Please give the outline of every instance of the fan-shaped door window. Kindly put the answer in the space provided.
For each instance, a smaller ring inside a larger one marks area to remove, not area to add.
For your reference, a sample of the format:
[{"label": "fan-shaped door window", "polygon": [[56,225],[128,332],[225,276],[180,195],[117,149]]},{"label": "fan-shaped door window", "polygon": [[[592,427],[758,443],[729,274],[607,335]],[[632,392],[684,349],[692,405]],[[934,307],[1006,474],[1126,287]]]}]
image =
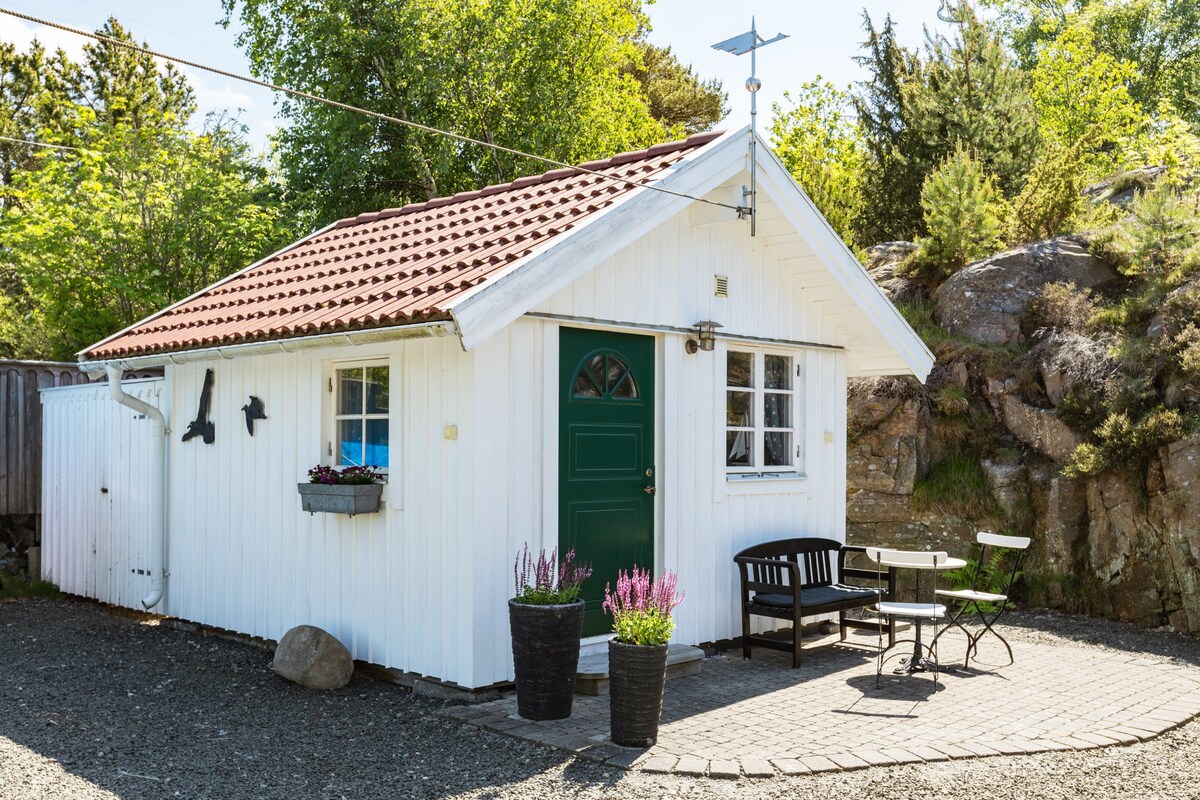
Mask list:
[{"label": "fan-shaped door window", "polygon": [[618,399],[627,400],[638,399],[640,395],[637,382],[629,366],[622,357],[612,351],[598,351],[587,356],[580,366],[573,384],[573,397],[580,399]]}]

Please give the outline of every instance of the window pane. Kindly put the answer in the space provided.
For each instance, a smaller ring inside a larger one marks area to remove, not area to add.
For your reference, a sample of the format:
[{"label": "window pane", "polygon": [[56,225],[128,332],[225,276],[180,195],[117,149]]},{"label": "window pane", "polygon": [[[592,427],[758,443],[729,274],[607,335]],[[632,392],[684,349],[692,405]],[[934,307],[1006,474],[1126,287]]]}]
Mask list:
[{"label": "window pane", "polygon": [[764,442],[764,461],[766,466],[790,466],[793,462],[791,450],[791,432],[766,432]]},{"label": "window pane", "polygon": [[753,427],[753,392],[727,391],[727,418],[726,425],[730,427]]},{"label": "window pane", "polygon": [[637,385],[631,372],[626,371],[623,376],[611,391],[611,396],[615,398],[628,399],[637,399],[639,396]]},{"label": "window pane", "polygon": [[727,431],[727,466],[742,467],[753,466],[753,433],[746,431]]},{"label": "window pane", "polygon": [[362,439],[363,427],[361,419],[352,419],[337,421],[338,435],[338,444],[339,466],[363,466],[363,444]]},{"label": "window pane", "polygon": [[366,423],[365,465],[386,469],[389,464],[389,422],[385,419],[368,419]]},{"label": "window pane", "polygon": [[363,368],[337,369],[338,401],[338,414],[361,414],[363,406],[362,384]]},{"label": "window pane", "polygon": [[791,412],[792,395],[772,393],[767,392],[764,396],[764,426],[768,428],[791,428]]},{"label": "window pane", "polygon": [[791,358],[773,355],[766,355],[765,360],[765,389],[791,389]]},{"label": "window pane", "polygon": [[576,377],[573,390],[573,396],[577,398],[597,398],[601,396],[601,393],[593,383],[586,370],[580,372]]},{"label": "window pane", "polygon": [[753,354],[744,352],[729,351],[727,355],[727,386],[753,387]]},{"label": "window pane", "polygon": [[584,367],[584,371],[598,390],[600,395],[606,394],[606,380],[605,369],[606,359],[604,354],[596,354],[590,358]]},{"label": "window pane", "polygon": [[389,371],[387,366],[367,367],[365,371],[366,393],[366,404],[365,413],[370,414],[389,413]]}]

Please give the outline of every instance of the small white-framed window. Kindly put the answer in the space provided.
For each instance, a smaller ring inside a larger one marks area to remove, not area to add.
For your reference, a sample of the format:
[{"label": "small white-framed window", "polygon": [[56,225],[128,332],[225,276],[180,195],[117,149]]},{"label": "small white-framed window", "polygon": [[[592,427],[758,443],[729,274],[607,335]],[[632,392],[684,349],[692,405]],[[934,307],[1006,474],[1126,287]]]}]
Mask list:
[{"label": "small white-framed window", "polygon": [[332,456],[336,466],[369,466],[387,472],[390,459],[390,391],[389,368],[386,362],[335,365],[332,378],[334,401]]},{"label": "small white-framed window", "polygon": [[798,475],[801,471],[801,438],[803,430],[801,408],[801,370],[798,355],[771,351],[729,348],[726,357],[725,467],[730,478]]}]

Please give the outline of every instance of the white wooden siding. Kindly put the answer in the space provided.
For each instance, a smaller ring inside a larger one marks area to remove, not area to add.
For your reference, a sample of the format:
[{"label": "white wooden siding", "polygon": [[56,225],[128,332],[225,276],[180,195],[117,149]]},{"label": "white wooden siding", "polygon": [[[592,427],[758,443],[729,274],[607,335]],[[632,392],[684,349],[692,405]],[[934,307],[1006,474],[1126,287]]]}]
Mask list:
[{"label": "white wooden siding", "polygon": [[[341,640],[356,658],[470,685],[474,675],[470,583],[472,358],[452,338],[253,357],[172,367],[168,369],[171,477],[167,591],[159,612],[273,640],[299,623],[321,626]],[[133,425],[103,386],[46,392],[46,475],[46,572],[66,591],[133,608],[148,589],[149,577],[115,578],[130,562],[125,538],[137,539],[132,548],[144,554],[149,535],[144,508],[153,487],[148,468],[137,455],[148,451],[149,424]],[[311,466],[327,462],[328,369],[332,360],[387,357],[391,371],[391,474],[380,513],[352,517],[302,513],[296,487]],[[217,428],[214,445],[179,439],[196,412],[205,369],[215,369],[210,417]],[[109,483],[112,527],[107,537],[95,527],[104,503],[89,488],[102,479]],[[267,419],[257,421],[252,439],[247,433],[241,408],[253,393],[264,401]],[[446,425],[458,425],[458,441],[443,438]],[[116,469],[128,470],[127,480],[110,474]],[[111,552],[91,543],[112,541]]]},{"label": "white wooden siding", "polygon": [[[146,570],[150,531],[150,499],[155,487],[150,461],[137,455],[152,453],[154,435],[150,421],[111,400],[106,383],[42,389],[42,575],[65,591],[121,606],[136,607],[149,590],[149,577],[134,570]],[[128,381],[128,394],[157,406],[164,392],[163,379]]]}]

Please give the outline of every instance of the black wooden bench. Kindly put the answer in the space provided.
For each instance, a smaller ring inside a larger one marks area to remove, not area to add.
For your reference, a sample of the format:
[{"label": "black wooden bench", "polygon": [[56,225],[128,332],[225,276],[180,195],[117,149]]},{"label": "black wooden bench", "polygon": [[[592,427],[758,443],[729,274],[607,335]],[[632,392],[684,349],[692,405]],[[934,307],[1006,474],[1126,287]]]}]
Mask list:
[{"label": "black wooden bench", "polygon": [[[793,668],[800,665],[801,639],[801,618],[839,612],[840,640],[845,641],[847,627],[888,631],[889,643],[894,641],[894,631],[887,622],[847,619],[846,610],[871,606],[880,600],[890,599],[895,591],[894,576],[887,572],[886,587],[862,587],[844,583],[849,577],[877,581],[880,577],[878,571],[845,567],[847,555],[866,551],[864,547],[844,545],[838,541],[820,538],[794,538],[763,543],[744,549],[733,558],[740,571],[741,585],[743,655],[749,660],[752,645],[793,653]],[[793,624],[791,642],[751,632],[751,615],[790,620]]]}]

